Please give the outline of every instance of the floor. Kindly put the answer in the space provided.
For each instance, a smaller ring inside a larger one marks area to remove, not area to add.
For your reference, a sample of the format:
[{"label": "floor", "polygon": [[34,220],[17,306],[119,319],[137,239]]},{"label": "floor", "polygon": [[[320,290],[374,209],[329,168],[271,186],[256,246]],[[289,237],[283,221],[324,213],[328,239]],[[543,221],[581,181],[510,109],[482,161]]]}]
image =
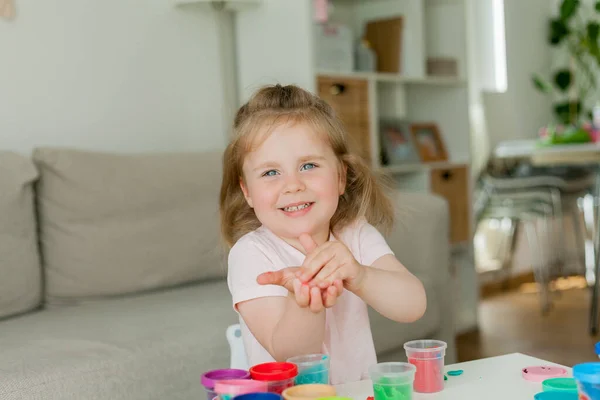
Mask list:
[{"label": "floor", "polygon": [[590,292],[586,289],[565,289],[555,292],[552,310],[546,315],[541,314],[538,294],[534,291],[516,290],[483,299],[479,309],[479,331],[460,335],[457,340],[458,357],[460,361],[465,361],[515,352],[519,352],[568,366],[587,361],[599,361],[594,351],[594,344],[600,340],[600,336],[592,338],[588,333],[588,316]]}]

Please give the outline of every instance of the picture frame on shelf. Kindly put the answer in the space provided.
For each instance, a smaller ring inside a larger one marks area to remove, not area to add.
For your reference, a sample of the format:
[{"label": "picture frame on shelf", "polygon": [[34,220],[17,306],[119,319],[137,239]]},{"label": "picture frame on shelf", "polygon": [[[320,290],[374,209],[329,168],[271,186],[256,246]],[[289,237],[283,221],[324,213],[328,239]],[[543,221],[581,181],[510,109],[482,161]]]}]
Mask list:
[{"label": "picture frame on shelf", "polygon": [[419,155],[422,162],[431,162],[446,161],[448,160],[447,151],[438,128],[436,124],[432,123],[415,123],[410,125],[410,131]]},{"label": "picture frame on shelf", "polygon": [[381,119],[379,122],[382,153],[382,165],[398,165],[416,163],[420,163],[420,158],[415,145],[410,129],[410,123],[399,119]]}]

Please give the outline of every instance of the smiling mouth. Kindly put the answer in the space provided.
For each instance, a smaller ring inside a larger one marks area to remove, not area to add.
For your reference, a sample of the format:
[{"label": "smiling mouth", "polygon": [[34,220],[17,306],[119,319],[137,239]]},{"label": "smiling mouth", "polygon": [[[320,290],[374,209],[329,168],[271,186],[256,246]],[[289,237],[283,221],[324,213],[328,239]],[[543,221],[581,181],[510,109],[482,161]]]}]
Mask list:
[{"label": "smiling mouth", "polygon": [[308,202],[306,203],[282,208],[280,209],[286,212],[290,212],[299,211],[304,209],[308,207],[313,204],[312,202]]}]

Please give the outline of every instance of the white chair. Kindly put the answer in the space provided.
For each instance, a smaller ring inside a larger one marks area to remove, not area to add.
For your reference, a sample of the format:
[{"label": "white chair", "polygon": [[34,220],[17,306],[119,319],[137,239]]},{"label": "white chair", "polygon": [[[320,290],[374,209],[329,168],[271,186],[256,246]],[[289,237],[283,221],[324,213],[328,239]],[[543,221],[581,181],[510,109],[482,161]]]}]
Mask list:
[{"label": "white chair", "polygon": [[228,341],[230,348],[230,368],[235,369],[239,369],[248,370],[249,367],[245,351],[242,337],[240,324],[235,324],[228,327],[226,331],[226,337]]}]

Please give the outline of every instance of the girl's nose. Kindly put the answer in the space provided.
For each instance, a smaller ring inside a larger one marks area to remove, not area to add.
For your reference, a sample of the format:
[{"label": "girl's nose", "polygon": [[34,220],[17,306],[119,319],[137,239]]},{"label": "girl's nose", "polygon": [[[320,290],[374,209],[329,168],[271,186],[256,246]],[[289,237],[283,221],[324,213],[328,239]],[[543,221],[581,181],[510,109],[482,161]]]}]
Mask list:
[{"label": "girl's nose", "polygon": [[290,174],[287,178],[285,184],[284,192],[287,193],[292,193],[305,190],[305,186],[301,179],[295,174]]}]

